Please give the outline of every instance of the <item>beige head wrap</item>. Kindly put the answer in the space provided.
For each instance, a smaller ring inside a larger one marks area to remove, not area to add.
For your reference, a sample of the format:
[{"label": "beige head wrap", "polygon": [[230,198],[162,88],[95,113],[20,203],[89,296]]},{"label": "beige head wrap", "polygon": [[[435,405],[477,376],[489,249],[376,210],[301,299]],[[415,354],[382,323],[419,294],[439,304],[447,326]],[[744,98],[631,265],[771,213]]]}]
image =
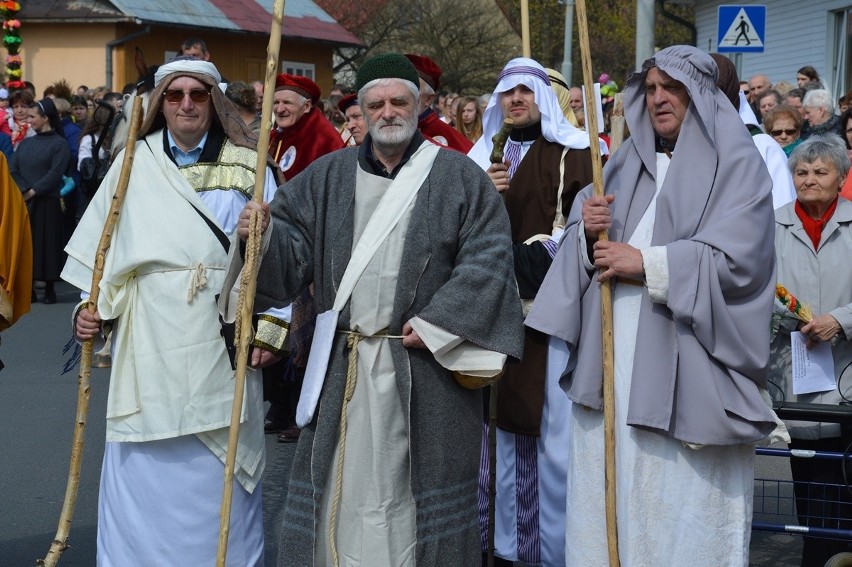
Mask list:
[{"label": "beige head wrap", "polygon": [[140,129],[139,138],[166,125],[161,110],[163,102],[163,94],[174,79],[184,76],[193,78],[210,88],[211,98],[215,112],[215,117],[221,125],[226,135],[235,145],[255,149],[257,145],[257,138],[244,122],[233,104],[224,95],[218,86],[222,79],[220,74],[213,63],[196,59],[177,59],[160,67],[155,74],[155,88],[151,93],[143,123]]},{"label": "beige head wrap", "polygon": [[555,94],[560,107],[563,113],[570,124],[576,127],[578,126],[578,121],[569,103],[570,99],[570,88],[564,76],[556,70],[549,68],[544,69],[549,78],[551,83],[551,87]]}]

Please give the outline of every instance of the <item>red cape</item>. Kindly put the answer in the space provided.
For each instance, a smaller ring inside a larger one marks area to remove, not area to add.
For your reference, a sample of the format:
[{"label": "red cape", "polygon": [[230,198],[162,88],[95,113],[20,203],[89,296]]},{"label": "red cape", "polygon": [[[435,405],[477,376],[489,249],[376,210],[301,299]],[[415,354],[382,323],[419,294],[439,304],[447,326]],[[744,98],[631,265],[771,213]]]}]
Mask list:
[{"label": "red cape", "polygon": [[270,134],[269,155],[278,166],[285,180],[289,181],[319,157],[345,147],[343,140],[340,134],[322,113],[313,108],[292,127],[285,130],[275,129]]},{"label": "red cape", "polygon": [[474,144],[454,128],[440,119],[434,111],[429,110],[420,119],[417,126],[423,135],[433,140],[439,144],[462,153],[467,154]]}]

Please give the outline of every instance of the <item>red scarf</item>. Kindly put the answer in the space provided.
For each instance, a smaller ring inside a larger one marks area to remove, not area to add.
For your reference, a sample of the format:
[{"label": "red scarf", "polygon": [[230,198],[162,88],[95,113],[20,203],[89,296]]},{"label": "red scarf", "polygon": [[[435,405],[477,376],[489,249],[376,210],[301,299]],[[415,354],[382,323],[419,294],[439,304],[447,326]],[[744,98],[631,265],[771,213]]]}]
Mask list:
[{"label": "red scarf", "polygon": [[836,196],[832,203],[820,219],[813,219],[806,213],[800,202],[796,199],[795,206],[795,211],[798,217],[802,222],[804,230],[810,238],[814,246],[814,250],[818,249],[821,238],[822,231],[827,223],[833,215],[837,205],[838,199]]}]

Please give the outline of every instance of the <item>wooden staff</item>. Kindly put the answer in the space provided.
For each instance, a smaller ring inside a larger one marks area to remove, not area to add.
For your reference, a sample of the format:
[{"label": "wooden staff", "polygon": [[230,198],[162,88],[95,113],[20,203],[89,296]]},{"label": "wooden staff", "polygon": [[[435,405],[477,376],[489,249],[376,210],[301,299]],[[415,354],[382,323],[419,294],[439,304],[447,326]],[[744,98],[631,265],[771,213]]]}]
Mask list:
[{"label": "wooden staff", "polygon": [[489,460],[489,487],[488,518],[487,527],[488,531],[487,540],[487,567],[494,567],[495,547],[496,501],[497,435],[497,419],[498,385],[499,381],[490,384],[489,407],[489,426],[488,430],[489,452],[488,456]]},{"label": "wooden staff", "polygon": [[529,7],[528,0],[521,0],[521,20],[522,42],[522,52],[524,57],[529,58],[531,57],[530,37],[529,20]]},{"label": "wooden staff", "polygon": [[611,126],[610,155],[614,154],[624,141],[625,127],[625,120],[623,102],[623,93],[616,93],[614,99],[614,105],[612,114],[610,119]]},{"label": "wooden staff", "polygon": [[[93,338],[83,342],[78,385],[78,398],[72,445],[72,450],[65,496],[56,534],[51,546],[44,559],[39,559],[36,564],[51,567],[56,565],[64,550],[69,547],[67,543],[74,511],[77,499],[83,451],[85,427],[88,413],[90,390],[90,378],[93,350]],[[135,144],[142,118],[142,97],[136,97],[133,106],[128,137],[118,183],[98,245],[89,296],[86,307],[91,315],[96,311],[99,294],[99,286],[103,273],[106,255],[110,247],[113,231],[119,216],[127,189],[134,157]]]},{"label": "wooden staff", "polygon": [[[497,421],[498,382],[496,381],[490,385],[489,408],[489,455],[489,487],[487,547],[487,567],[494,567],[495,544],[496,486],[497,448],[497,439],[496,435]],[[503,164],[505,147],[513,127],[514,122],[512,118],[506,117],[497,133],[492,137],[493,147],[489,159],[492,164]]]},{"label": "wooden staff", "polygon": [[[602,327],[603,385],[604,409],[605,460],[605,498],[607,537],[610,567],[620,566],[618,552],[616,513],[615,438],[615,417],[612,312],[611,285],[609,279],[600,283]],[[585,0],[576,0],[576,7],[585,91],[587,113],[586,124],[589,137],[593,168],[594,196],[604,196],[604,191],[601,156],[600,158],[596,105],[594,98],[594,91],[587,18]],[[599,242],[608,240],[607,230],[601,230],[598,235]]]},{"label": "wooden staff", "polygon": [[[256,287],[256,278],[259,265],[258,259],[261,236],[262,213],[253,210],[250,222],[250,230],[246,245],[246,260],[241,280],[235,336],[237,355],[234,399],[232,408],[225,468],[223,497],[220,512],[220,526],[217,555],[217,567],[224,567],[226,562],[234,477],[234,472],[246,378],[249,346],[252,339],[252,329],[251,324]],[[263,202],[276,73],[281,40],[281,33],[285,4],[284,0],[274,0],[271,31],[268,46],[260,131],[257,149],[256,176],[253,199],[259,203]]]}]

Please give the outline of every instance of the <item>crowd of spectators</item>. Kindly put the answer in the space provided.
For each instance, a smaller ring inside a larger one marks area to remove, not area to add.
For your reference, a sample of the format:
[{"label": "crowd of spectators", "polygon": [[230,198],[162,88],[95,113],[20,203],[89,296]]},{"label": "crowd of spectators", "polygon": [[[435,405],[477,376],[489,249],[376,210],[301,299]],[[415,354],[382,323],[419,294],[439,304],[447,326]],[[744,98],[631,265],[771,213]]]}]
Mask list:
[{"label": "crowd of spectators", "polygon": [[[814,305],[816,316],[811,323],[776,314],[772,350],[771,374],[789,400],[798,398],[792,391],[789,358],[792,331],[803,332],[809,348],[825,342],[844,371],[852,355],[846,345],[847,332],[852,332],[848,287],[817,277],[843,262],[851,245],[847,227],[852,208],[843,198],[852,200],[852,182],[848,174],[852,152],[852,91],[835,100],[813,66],[797,69],[794,81],[774,81],[762,72],[740,82],[730,61],[713,54],[720,71],[718,87],[728,96],[766,164],[772,177],[779,279]],[[112,159],[109,123],[135,89],[133,83],[116,93],[105,87],[72,87],[63,79],[46,87],[39,96],[33,84],[12,92],[0,87],[0,150],[9,161],[9,171],[27,204],[33,238],[33,276],[32,301],[57,302],[54,284],[59,278],[65,258],[63,251],[98,184],[92,182],[89,165],[94,160],[103,176]],[[279,180],[290,180],[318,158],[347,146],[361,146],[368,131],[354,88],[344,83],[335,84],[324,99],[317,84],[308,78],[282,74],[276,80],[270,158],[278,167]],[[307,356],[299,351],[300,322],[314,318],[312,292],[306,292],[288,307],[288,345],[278,353],[294,376],[283,387],[283,366],[271,366],[264,378],[275,375],[279,385],[263,384],[271,406],[264,423],[266,433],[277,433],[281,442],[299,441],[300,429],[295,423],[295,411]],[[422,121],[432,116],[473,145],[483,136],[483,119],[492,95],[439,90],[440,69],[422,72],[417,63],[424,58],[413,55],[420,77],[419,128],[423,136],[452,149],[452,141],[425,131]],[[222,82],[219,87],[249,131],[259,133],[264,85],[259,81]],[[565,119],[573,127],[585,128],[587,113],[582,90],[551,69],[546,71]],[[843,450],[830,432],[815,439],[794,430],[791,446],[808,449]],[[183,55],[209,62],[211,54],[202,40],[191,38],[182,44]],[[604,123],[601,138],[609,145],[611,99],[602,104]],[[831,222],[842,222],[839,239],[821,231]],[[794,477],[803,483],[813,480],[815,472],[794,469]],[[171,104],[196,104],[192,90],[178,102],[166,99]],[[807,541],[805,555],[827,559],[825,552],[812,549]],[[829,397],[798,396],[801,400],[837,403]],[[108,108],[110,120],[95,119],[95,109]],[[532,89],[516,84],[517,96],[531,96]],[[805,506],[809,495],[796,491],[797,505]],[[805,232],[809,240],[788,236]]]}]

